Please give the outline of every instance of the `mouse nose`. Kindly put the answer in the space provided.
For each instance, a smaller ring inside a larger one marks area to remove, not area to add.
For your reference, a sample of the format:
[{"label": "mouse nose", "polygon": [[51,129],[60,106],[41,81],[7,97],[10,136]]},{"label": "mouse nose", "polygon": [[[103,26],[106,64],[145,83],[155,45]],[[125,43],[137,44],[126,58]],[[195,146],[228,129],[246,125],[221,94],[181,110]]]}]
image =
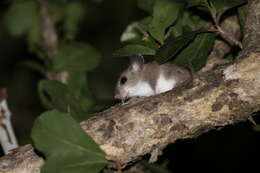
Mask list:
[{"label": "mouse nose", "polygon": [[116,93],[114,96],[115,99],[120,99],[120,94]]},{"label": "mouse nose", "polygon": [[119,91],[115,92],[114,98],[116,99],[120,99],[121,100],[127,98],[127,92],[123,90],[117,90]]}]

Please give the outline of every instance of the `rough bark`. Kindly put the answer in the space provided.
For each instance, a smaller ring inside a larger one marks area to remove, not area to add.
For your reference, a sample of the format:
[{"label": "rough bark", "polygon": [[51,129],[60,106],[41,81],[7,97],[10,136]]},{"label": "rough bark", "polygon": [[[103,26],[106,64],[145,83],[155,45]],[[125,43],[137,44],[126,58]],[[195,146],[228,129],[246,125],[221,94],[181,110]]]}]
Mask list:
[{"label": "rough bark", "polygon": [[[82,128],[88,133],[105,152],[109,160],[115,161],[123,166],[138,159],[142,156],[149,153],[151,154],[151,161],[155,161],[163,148],[179,139],[191,138],[213,129],[217,129],[229,124],[234,124],[238,122],[247,120],[250,115],[255,112],[260,110],[260,9],[260,1],[256,0],[250,0],[248,6],[249,12],[244,33],[243,47],[238,60],[232,64],[224,64],[212,66],[211,62],[206,65],[211,67],[200,71],[194,80],[192,86],[188,86],[155,96],[143,98],[134,98],[123,104],[116,105],[88,120],[81,123]],[[31,146],[26,146],[18,149],[8,155],[0,158],[0,172],[39,172],[39,168],[43,163],[43,159],[35,154]]]}]

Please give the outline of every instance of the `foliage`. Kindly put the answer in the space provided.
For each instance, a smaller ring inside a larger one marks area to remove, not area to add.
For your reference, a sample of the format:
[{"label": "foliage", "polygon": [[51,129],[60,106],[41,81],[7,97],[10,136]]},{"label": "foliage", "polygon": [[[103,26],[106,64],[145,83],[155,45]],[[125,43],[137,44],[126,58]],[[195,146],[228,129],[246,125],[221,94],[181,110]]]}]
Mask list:
[{"label": "foliage", "polygon": [[41,172],[46,173],[52,172],[61,173],[67,173],[76,172],[81,173],[86,172],[87,169],[90,172],[98,172],[105,166],[106,162],[103,152],[99,148],[92,139],[88,136],[86,134],[77,122],[75,121],[67,114],[55,110],[53,111],[49,111],[44,113],[36,120],[32,129],[32,138],[37,149],[44,153],[47,158],[47,160],[45,164],[41,170]]},{"label": "foliage", "polygon": [[[40,80],[38,84],[38,91],[42,104],[48,109],[58,109],[59,111],[46,112],[36,120],[32,131],[32,135],[36,148],[44,153],[48,160],[42,170],[44,172],[84,172],[89,169],[93,172],[98,172],[105,164],[104,155],[90,137],[85,134],[79,126],[69,115],[78,121],[88,118],[91,114],[95,101],[91,93],[88,88],[88,80],[87,72],[96,68],[100,62],[101,58],[101,53],[88,43],[76,41],[79,25],[85,15],[84,3],[80,1],[44,1],[50,16],[57,28],[59,38],[58,43],[57,55],[51,59],[46,57],[41,41],[41,18],[39,12],[41,7],[35,0],[20,0],[11,4],[5,15],[5,24],[7,31],[13,36],[18,37],[25,37],[27,41],[29,51],[36,54],[40,59],[36,61],[27,61],[23,63],[50,79]],[[54,80],[53,76],[60,73],[65,75],[65,82]]]},{"label": "foliage", "polygon": [[214,43],[215,35],[214,33],[200,33],[194,40],[194,41],[187,46],[180,54],[178,54],[174,61],[175,63],[188,67],[188,65],[193,65],[191,66],[195,69],[193,70],[198,70],[202,68],[205,64],[205,59],[209,54],[212,49]]},{"label": "foliage", "polygon": [[193,31],[195,32],[190,32],[186,34],[183,34],[179,36],[174,38],[174,39],[170,41],[159,49],[155,58],[155,60],[156,60],[161,63],[164,63],[168,61],[174,56],[178,54],[184,47],[196,37],[196,35],[200,33],[200,31]]},{"label": "foliage", "polygon": [[68,42],[70,43],[64,42],[66,43],[61,43],[59,49],[57,56],[57,57],[54,58],[53,63],[53,69],[59,71],[67,70],[82,71],[89,71],[94,69],[99,63],[101,56],[99,52],[94,48],[90,45],[86,43],[74,42]]},{"label": "foliage", "polygon": [[[76,0],[72,1],[66,0],[46,0],[46,6],[55,25],[59,37],[56,56],[51,59],[47,57],[42,47],[41,38],[41,20],[39,16],[39,6],[38,1],[32,0],[18,0],[12,2],[4,17],[6,30],[13,36],[26,39],[29,51],[37,56],[39,60],[23,62],[24,64],[41,73],[47,79],[43,79],[38,82],[38,90],[41,101],[43,105],[47,109],[57,109],[54,111],[49,111],[42,114],[35,122],[32,131],[32,136],[35,147],[45,155],[48,160],[42,169],[43,173],[60,172],[73,172],[77,173],[89,171],[93,173],[100,171],[106,163],[102,152],[90,137],[86,135],[75,120],[79,121],[88,118],[92,113],[96,106],[94,97],[89,89],[88,73],[97,67],[101,60],[101,53],[88,43],[77,40],[80,24],[85,18],[88,5],[86,1]],[[231,9],[235,9],[238,15],[241,27],[245,26],[246,11],[245,4],[245,0],[137,0],[137,6],[148,15],[144,18],[129,24],[121,36],[121,41],[124,45],[119,49],[115,51],[114,56],[128,56],[137,53],[148,55],[160,63],[173,62],[182,66],[192,68],[197,71],[201,69],[205,64],[217,37],[217,33],[209,30],[209,25],[220,27],[221,18],[224,20],[226,12]],[[144,163],[144,166],[151,170],[151,172],[169,172],[163,166]],[[65,74],[65,81],[58,81],[49,77],[54,74]],[[232,57],[238,52],[230,53],[227,57]]]},{"label": "foliage", "polygon": [[79,121],[84,119],[86,117],[82,115],[86,114],[85,110],[84,112],[84,107],[89,105],[85,104],[83,105],[82,106],[80,97],[76,97],[76,96],[68,86],[58,81],[50,80],[41,80],[39,83],[39,88],[38,86],[39,91],[39,95],[41,99],[43,104],[47,107],[51,109],[52,108],[58,109],[61,111],[66,112],[72,115],[75,119]]},{"label": "foliage", "polygon": [[[139,51],[139,53],[146,55],[155,55],[154,59],[160,63],[165,63],[170,61],[183,66],[193,68],[193,70],[200,70],[205,64],[208,56],[213,47],[214,41],[216,38],[216,34],[211,32],[208,27],[210,23],[218,27],[221,18],[225,12],[235,7],[239,7],[239,13],[241,25],[244,25],[245,11],[241,5],[245,4],[245,0],[188,0],[184,1],[172,0],[156,0],[152,1],[142,0],[138,0],[138,5],[140,9],[149,12],[149,16],[146,17],[129,25],[122,35],[121,40],[123,43],[127,43],[124,47],[116,51],[114,55],[117,56],[128,56]],[[145,46],[143,40],[148,40],[153,43],[153,46],[149,48],[154,50],[147,52],[147,47],[143,47],[143,49],[138,48],[134,48],[132,44]],[[209,15],[204,17],[199,11],[207,11]],[[193,10],[195,8],[198,10]]]},{"label": "foliage", "polygon": [[7,12],[6,11],[5,18],[5,23],[7,28],[10,33],[11,34],[15,36],[20,36],[26,33],[33,24],[34,21],[35,23],[35,18],[37,15],[37,5],[35,1],[20,1],[16,3],[14,3],[12,4]]},{"label": "foliage", "polygon": [[148,30],[152,37],[162,44],[163,44],[164,40],[164,35],[166,28],[167,28],[175,22],[181,9],[181,4],[176,2],[173,2],[169,0],[156,0],[153,9],[153,13],[151,23],[149,24],[149,28]]}]

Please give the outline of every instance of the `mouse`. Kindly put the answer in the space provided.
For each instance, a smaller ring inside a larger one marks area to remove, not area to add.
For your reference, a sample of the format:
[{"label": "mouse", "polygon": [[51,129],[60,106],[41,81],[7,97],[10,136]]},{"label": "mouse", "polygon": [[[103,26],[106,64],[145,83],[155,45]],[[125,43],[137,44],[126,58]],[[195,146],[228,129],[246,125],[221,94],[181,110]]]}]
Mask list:
[{"label": "mouse", "polygon": [[115,89],[115,93],[114,97],[123,101],[129,98],[136,97],[145,97],[154,95],[166,92],[174,88],[179,87],[191,80],[191,75],[190,71],[185,68],[175,64],[171,63],[158,64],[156,61],[148,62],[150,63],[145,63],[144,57],[140,54],[134,54],[129,57],[130,61],[130,64],[128,68],[122,72],[117,81]]}]

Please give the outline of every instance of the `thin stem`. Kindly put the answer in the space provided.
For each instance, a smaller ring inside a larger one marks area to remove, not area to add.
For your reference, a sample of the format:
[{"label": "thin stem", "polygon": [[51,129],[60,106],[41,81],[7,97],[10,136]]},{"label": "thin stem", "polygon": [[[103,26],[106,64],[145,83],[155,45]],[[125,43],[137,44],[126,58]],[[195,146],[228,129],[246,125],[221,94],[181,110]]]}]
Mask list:
[{"label": "thin stem", "polygon": [[237,40],[232,36],[226,33],[221,27],[219,23],[220,17],[220,15],[214,14],[211,13],[212,18],[214,22],[214,25],[216,29],[215,32],[217,32],[221,37],[232,45],[235,45],[238,46],[241,50],[243,47],[242,43],[238,40]]},{"label": "thin stem", "polygon": [[134,25],[132,25],[146,37],[149,37],[149,34],[142,28],[137,24],[139,23],[134,23]]},{"label": "thin stem", "polygon": [[243,46],[241,42],[237,40],[233,37],[227,34],[220,26],[216,26],[216,28],[220,36],[231,44],[234,45],[238,46],[241,50],[243,47]]}]

